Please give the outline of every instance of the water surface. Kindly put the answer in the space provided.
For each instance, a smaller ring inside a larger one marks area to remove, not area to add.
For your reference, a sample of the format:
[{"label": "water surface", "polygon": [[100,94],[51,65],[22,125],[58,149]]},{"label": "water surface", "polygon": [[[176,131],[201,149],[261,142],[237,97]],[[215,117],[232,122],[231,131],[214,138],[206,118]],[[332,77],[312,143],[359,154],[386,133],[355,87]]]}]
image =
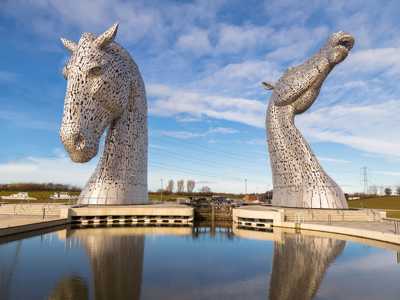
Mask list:
[{"label": "water surface", "polygon": [[214,230],[205,227],[197,228],[184,227],[178,228],[113,227],[105,228],[65,229],[20,240],[0,243],[0,299],[217,299],[364,299],[400,299],[400,266],[397,262],[397,252],[333,238],[290,233],[279,230],[270,233],[248,231],[221,227]]}]

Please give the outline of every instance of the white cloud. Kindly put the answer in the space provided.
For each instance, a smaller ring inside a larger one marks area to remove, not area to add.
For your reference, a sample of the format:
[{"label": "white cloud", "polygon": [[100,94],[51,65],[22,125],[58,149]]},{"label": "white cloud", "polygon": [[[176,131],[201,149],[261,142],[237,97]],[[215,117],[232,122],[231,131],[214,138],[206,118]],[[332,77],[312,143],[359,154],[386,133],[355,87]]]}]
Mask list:
[{"label": "white cloud", "polygon": [[28,27],[26,20],[30,20],[28,30],[34,32],[45,39],[54,39],[62,35],[69,38],[77,32],[87,31],[95,33],[101,33],[115,22],[119,22],[120,26],[117,40],[122,40],[124,44],[132,44],[145,39],[151,46],[149,51],[166,47],[172,38],[183,30],[193,27],[199,22],[207,24],[213,23],[217,13],[225,1],[196,1],[192,3],[184,3],[162,2],[152,3],[144,0],[130,1],[119,0],[111,1],[100,0],[82,1],[78,0],[60,1],[42,0],[38,1],[22,0],[8,1],[2,5],[2,13],[15,18],[24,25]]},{"label": "white cloud", "polygon": [[176,131],[164,130],[160,130],[156,132],[162,136],[166,136],[175,138],[180,139],[190,139],[194,138],[206,136],[205,135],[204,133],[197,133],[186,131]]},{"label": "white cloud", "polygon": [[321,5],[321,1],[315,0],[308,0],[306,6],[302,1],[284,0],[269,0],[264,2],[264,6],[265,12],[268,17],[268,21],[273,25],[286,24],[304,24],[311,16]]},{"label": "white cloud", "polygon": [[377,153],[394,156],[400,156],[400,142],[397,131],[393,130],[388,130],[388,128],[396,128],[400,122],[400,101],[395,100],[375,104],[351,105],[337,105],[318,109],[314,111],[299,116],[298,123],[303,132],[313,140],[338,143],[342,144],[367,152]]},{"label": "white cloud", "polygon": [[318,157],[318,158],[320,161],[332,163],[337,164],[337,163],[342,164],[347,164],[351,163],[351,161],[343,159],[334,158],[328,157]]},{"label": "white cloud", "polygon": [[184,116],[184,115],[182,116],[177,116],[176,119],[178,122],[187,123],[194,122],[198,122],[202,121],[202,118],[200,117]]},{"label": "white cloud", "polygon": [[189,139],[201,137],[205,137],[210,135],[219,134],[234,134],[238,132],[236,129],[225,127],[214,127],[216,128],[211,128],[208,130],[204,132],[179,131],[171,130],[161,130],[157,131],[158,134],[179,139]]},{"label": "white cloud", "polygon": [[251,97],[258,96],[263,93],[267,95],[261,85],[261,81],[276,81],[279,77],[281,73],[280,66],[268,60],[247,60],[237,63],[232,63],[228,64],[205,77],[193,83],[192,86],[197,89],[205,91],[217,93],[220,95],[231,95],[237,97],[238,94],[246,97]]},{"label": "white cloud", "polygon": [[344,68],[342,70],[343,73],[350,72],[349,76],[354,77],[354,73],[360,76],[366,73],[372,73],[376,74],[379,73],[384,72],[391,76],[396,75],[396,76],[400,75],[400,48],[373,48],[357,51],[352,53],[348,60],[343,64]]},{"label": "white cloud", "polygon": [[70,0],[72,1],[52,1],[48,0],[36,1],[17,0],[6,3],[4,10],[9,14],[19,19],[30,19],[29,23],[32,29],[42,36],[53,37],[60,34],[67,34],[71,29],[78,28],[82,30],[97,32],[107,29],[112,24],[117,21],[123,24],[120,33],[123,40],[130,41],[135,41],[143,37],[147,34],[157,35],[157,31],[161,31],[162,27],[159,23],[159,15],[157,11],[146,7],[142,4],[138,2],[115,1],[111,2],[102,0],[88,1]]},{"label": "white cloud", "polygon": [[201,116],[238,122],[257,127],[263,127],[264,117],[264,113],[259,113],[265,110],[265,104],[258,101],[241,98],[233,98],[206,94],[190,91],[180,90],[164,87],[164,94],[161,96],[159,84],[155,88],[155,92],[153,95],[153,89],[151,85],[147,88],[149,96],[156,96],[156,99],[150,105],[150,113],[155,115],[164,116],[175,116],[183,113],[199,117]]},{"label": "white cloud", "polygon": [[218,42],[216,46],[216,51],[223,53],[237,53],[247,49],[251,49],[263,44],[271,33],[273,32],[273,29],[265,26],[258,26],[250,25],[238,26],[227,24],[221,24],[219,30],[219,38]]},{"label": "white cloud", "polygon": [[0,164],[0,182],[4,183],[15,182],[50,182],[67,184],[71,184],[82,187],[89,178],[95,167],[96,160],[86,164],[79,164],[73,163],[66,155],[58,155],[51,157],[29,157],[20,160],[7,162]]},{"label": "white cloud", "polygon": [[197,55],[205,54],[211,51],[212,47],[210,43],[207,30],[197,29],[193,29],[190,33],[180,36],[177,41],[177,47],[182,49],[191,51],[192,52]]},{"label": "white cloud", "polygon": [[233,134],[238,133],[238,130],[232,128],[224,127],[216,127],[208,130],[208,134],[214,134],[218,133],[223,134]]}]

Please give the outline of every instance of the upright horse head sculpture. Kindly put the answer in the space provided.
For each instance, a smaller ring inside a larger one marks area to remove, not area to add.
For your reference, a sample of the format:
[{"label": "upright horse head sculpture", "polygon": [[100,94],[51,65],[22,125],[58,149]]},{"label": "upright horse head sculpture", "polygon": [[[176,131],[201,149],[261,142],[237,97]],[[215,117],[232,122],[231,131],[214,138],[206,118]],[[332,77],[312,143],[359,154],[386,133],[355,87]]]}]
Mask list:
[{"label": "upright horse head sculpture", "polygon": [[73,161],[83,163],[88,161],[96,155],[98,151],[100,139],[104,131],[108,128],[104,152],[94,173],[80,195],[79,202],[83,204],[130,204],[147,202],[147,105],[144,84],[139,69],[128,53],[114,41],[118,28],[117,23],[97,37],[90,33],[84,33],[78,43],[73,42],[65,39],[61,39],[65,47],[71,52],[71,56],[63,71],[67,84],[62,124],[60,132],[62,143]]},{"label": "upright horse head sculpture", "polygon": [[324,47],[311,58],[301,65],[288,69],[275,85],[264,83],[265,87],[274,90],[268,106],[266,125],[268,138],[268,143],[273,179],[273,201],[273,205],[314,208],[347,208],[347,202],[341,189],[324,171],[299,130],[295,127],[294,120],[295,115],[303,113],[311,106],[318,96],[321,86],[332,69],[346,58],[354,43],[354,38],[349,34],[342,32],[337,32],[330,37]]}]

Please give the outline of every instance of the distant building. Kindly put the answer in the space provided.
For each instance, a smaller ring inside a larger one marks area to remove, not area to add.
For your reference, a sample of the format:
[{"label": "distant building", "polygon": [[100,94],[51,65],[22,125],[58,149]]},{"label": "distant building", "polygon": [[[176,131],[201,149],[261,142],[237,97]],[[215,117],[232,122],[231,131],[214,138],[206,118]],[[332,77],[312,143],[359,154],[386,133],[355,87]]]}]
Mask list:
[{"label": "distant building", "polygon": [[18,193],[7,196],[1,196],[1,199],[4,200],[38,200],[34,197],[29,197],[28,193],[26,192],[18,192]]},{"label": "distant building", "polygon": [[176,199],[176,203],[181,204],[190,204],[191,202],[190,198],[189,198],[180,197]]},{"label": "distant building", "polygon": [[68,200],[77,199],[78,197],[78,196],[67,194],[69,193],[56,192],[51,196],[49,197],[50,199],[55,200]]}]

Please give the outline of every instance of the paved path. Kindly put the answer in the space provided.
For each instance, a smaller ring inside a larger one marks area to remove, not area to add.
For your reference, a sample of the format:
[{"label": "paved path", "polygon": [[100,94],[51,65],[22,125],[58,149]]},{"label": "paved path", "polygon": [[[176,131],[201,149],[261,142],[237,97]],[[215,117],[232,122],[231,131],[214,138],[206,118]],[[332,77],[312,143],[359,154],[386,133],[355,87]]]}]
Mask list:
[{"label": "paved path", "polygon": [[56,226],[68,224],[68,221],[66,218],[54,217],[47,217],[43,219],[41,216],[22,216],[4,215],[0,215],[0,237],[8,236],[22,233],[26,233],[37,230],[42,230]]},{"label": "paved path", "polygon": [[384,221],[380,222],[360,222],[362,221],[355,222],[337,221],[335,222],[308,222],[302,223],[286,222],[282,222],[278,227],[294,228],[301,229],[334,233],[360,237],[383,241],[391,243],[400,244],[400,234],[398,233],[399,227],[397,227],[397,233],[396,228],[393,222]]},{"label": "paved path", "polygon": [[40,216],[22,216],[4,215],[0,215],[0,229],[12,227],[16,226],[27,225],[36,223],[40,223],[48,221],[60,219],[57,217],[47,217],[44,219]]},{"label": "paved path", "polygon": [[345,222],[338,221],[334,222],[305,222],[311,224],[329,225],[337,227],[342,227],[358,229],[375,231],[379,232],[384,233],[396,234],[395,227],[394,223],[385,221],[381,222]]}]

